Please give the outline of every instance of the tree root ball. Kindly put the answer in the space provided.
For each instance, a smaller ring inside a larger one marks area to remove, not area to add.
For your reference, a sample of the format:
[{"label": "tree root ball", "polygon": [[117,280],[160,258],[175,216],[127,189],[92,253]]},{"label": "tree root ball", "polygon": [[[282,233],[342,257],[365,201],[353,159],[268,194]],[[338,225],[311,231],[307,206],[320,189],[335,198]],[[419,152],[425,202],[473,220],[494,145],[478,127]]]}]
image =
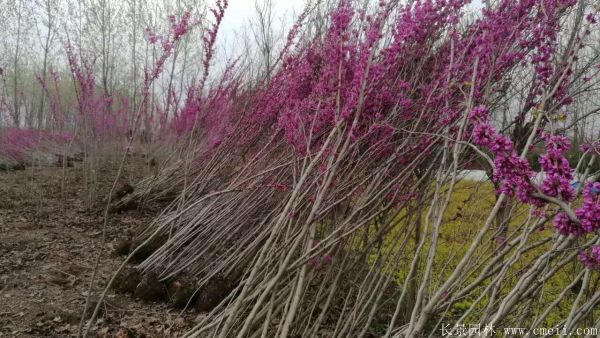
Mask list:
[{"label": "tree root ball", "polygon": [[235,288],[236,284],[223,278],[215,277],[209,281],[199,290],[197,299],[195,305],[196,310],[200,312],[208,312],[212,310],[222,302]]},{"label": "tree root ball", "polygon": [[109,210],[110,213],[120,213],[126,211],[134,210],[138,208],[138,203],[133,199],[127,200],[123,200],[124,197],[134,192],[134,187],[127,183],[125,183],[117,190],[112,194],[111,199],[112,204]]},{"label": "tree root ball", "polygon": [[192,278],[184,274],[182,274],[174,278],[169,282],[168,287],[168,292],[171,303],[172,306],[176,308],[181,309],[185,308],[188,304],[193,305],[197,297],[195,295],[196,288],[196,284]]},{"label": "tree root ball", "polygon": [[166,299],[166,288],[164,284],[159,281],[158,275],[155,271],[150,271],[145,274],[140,282],[135,289],[134,293],[134,297],[146,301],[153,302],[162,301]]},{"label": "tree root ball", "polygon": [[135,200],[130,200],[126,202],[124,202],[120,201],[112,205],[109,210],[110,213],[121,213],[126,211],[130,211],[138,209],[139,205],[138,204]]},{"label": "tree root ball", "polygon": [[77,161],[77,159],[73,157],[69,156],[65,156],[61,154],[55,154],[56,160],[56,164],[55,162],[56,167],[74,167],[74,161]]},{"label": "tree root ball", "polygon": [[15,171],[21,171],[26,169],[26,167],[24,163],[18,163],[14,165],[13,165],[11,169]]},{"label": "tree root ball", "polygon": [[122,198],[125,196],[134,192],[134,189],[130,184],[126,183],[123,186],[116,191],[114,197],[112,198],[116,199],[114,200]]},{"label": "tree root ball", "polygon": [[118,291],[125,293],[134,293],[138,285],[142,280],[141,274],[136,268],[126,267],[119,273],[113,283],[112,288]]},{"label": "tree root ball", "polygon": [[138,247],[146,240],[144,239],[139,239],[134,241],[132,245],[131,250],[137,250],[132,257],[131,261],[135,263],[139,263],[139,262],[143,261],[151,255],[163,245],[167,241],[168,237],[165,235],[161,236],[158,236],[142,247],[138,251]]},{"label": "tree root ball", "polygon": [[114,255],[119,256],[123,256],[129,254],[131,250],[132,244],[132,240],[128,238],[121,238],[115,243],[113,251]]}]

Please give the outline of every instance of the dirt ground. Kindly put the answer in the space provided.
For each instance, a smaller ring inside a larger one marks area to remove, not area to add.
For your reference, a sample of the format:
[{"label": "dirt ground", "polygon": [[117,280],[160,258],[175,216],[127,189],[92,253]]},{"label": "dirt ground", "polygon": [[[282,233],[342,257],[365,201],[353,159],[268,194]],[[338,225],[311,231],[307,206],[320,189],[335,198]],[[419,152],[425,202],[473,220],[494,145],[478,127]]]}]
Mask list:
[{"label": "dirt ground", "polygon": [[[113,253],[114,244],[129,232],[149,221],[157,210],[129,211],[110,217],[106,244],[102,247],[102,202],[90,209],[86,207],[86,191],[81,163],[76,163],[74,167],[66,168],[43,167],[10,172],[0,171],[0,337],[75,337],[80,321],[95,260],[98,254],[102,252],[99,274],[95,285],[104,285],[124,259]],[[101,318],[93,325],[91,337],[172,337],[180,335],[196,323],[201,315],[190,310],[181,315],[181,310],[175,309],[164,303],[148,303],[136,300],[132,296],[111,291],[103,305]],[[99,196],[105,196],[113,176],[110,171],[101,171],[99,179]],[[144,172],[130,165],[123,176],[125,181],[134,180]]]}]

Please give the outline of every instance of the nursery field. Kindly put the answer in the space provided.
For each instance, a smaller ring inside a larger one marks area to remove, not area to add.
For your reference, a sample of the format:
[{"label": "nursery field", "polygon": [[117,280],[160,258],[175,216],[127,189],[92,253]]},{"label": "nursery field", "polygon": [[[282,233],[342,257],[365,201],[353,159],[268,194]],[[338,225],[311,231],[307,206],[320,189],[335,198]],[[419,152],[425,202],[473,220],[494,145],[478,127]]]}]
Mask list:
[{"label": "nursery field", "polygon": [[[68,337],[76,334],[79,324],[96,258],[102,252],[98,275],[99,285],[105,285],[107,280],[124,259],[114,251],[121,241],[131,236],[135,229],[149,220],[157,211],[150,206],[146,207],[143,212],[133,210],[112,214],[108,224],[106,243],[102,242],[102,206],[86,207],[83,171],[79,162],[73,167],[32,167],[17,171],[0,171],[0,313],[0,337]],[[135,298],[131,294],[117,293],[113,291],[103,301],[101,318],[93,327],[92,335],[100,337],[170,337],[183,330],[188,330],[199,314],[189,311],[180,315],[181,311],[171,307],[165,302],[145,302]],[[122,185],[151,172],[145,161],[138,159],[126,167]],[[114,163],[104,163],[98,182],[100,193],[107,193],[114,174]]]},{"label": "nursery field", "polygon": [[594,336],[600,329],[600,9],[597,0],[111,0],[0,0],[0,337],[365,338],[403,338],[489,336],[482,327],[502,337]]}]

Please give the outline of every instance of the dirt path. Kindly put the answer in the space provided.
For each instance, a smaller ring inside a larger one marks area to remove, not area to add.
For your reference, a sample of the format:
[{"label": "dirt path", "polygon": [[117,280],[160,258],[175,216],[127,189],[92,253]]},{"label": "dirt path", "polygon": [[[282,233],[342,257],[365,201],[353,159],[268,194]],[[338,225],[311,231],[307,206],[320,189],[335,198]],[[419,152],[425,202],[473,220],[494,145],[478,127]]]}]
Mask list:
[{"label": "dirt path", "polygon": [[[64,183],[62,168],[29,168],[24,171],[0,172],[0,337],[71,337],[76,333],[84,304],[94,261],[101,248],[102,222],[100,211],[86,211],[83,185],[82,168],[65,168]],[[198,315],[187,311],[182,318],[178,318],[181,311],[169,308],[167,304],[144,303],[133,299],[132,296],[111,292],[103,306],[102,318],[94,325],[94,336],[109,337],[169,337],[178,336],[193,324]],[[112,245],[129,231],[149,220],[153,213],[142,214],[136,210],[112,216],[109,223],[108,241],[105,247],[100,272],[99,283],[104,285],[123,258],[112,254]],[[110,175],[106,173],[99,183],[104,191],[110,183]],[[141,171],[129,167],[124,177],[130,178]]]}]

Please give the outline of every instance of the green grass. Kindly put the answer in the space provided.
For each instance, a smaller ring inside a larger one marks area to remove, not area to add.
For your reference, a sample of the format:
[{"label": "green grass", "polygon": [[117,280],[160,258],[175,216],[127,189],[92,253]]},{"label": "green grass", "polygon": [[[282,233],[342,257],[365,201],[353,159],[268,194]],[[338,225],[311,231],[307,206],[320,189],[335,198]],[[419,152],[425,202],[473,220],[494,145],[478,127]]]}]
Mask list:
[{"label": "green grass", "polygon": [[[466,181],[458,181],[442,219],[432,273],[431,289],[444,282],[467,251],[477,233],[482,227],[495,203],[495,192],[492,184]],[[394,269],[394,260],[389,259],[381,269],[388,272],[394,273],[397,284],[402,287],[414,256],[416,244],[413,233],[408,233],[407,227],[416,221],[405,222],[404,217],[418,205],[412,205],[398,212],[394,219],[397,223],[385,237],[381,246],[382,251],[396,252],[405,236],[411,235],[397,265]],[[570,284],[582,267],[577,261],[573,260],[554,275],[542,288],[541,292],[533,303],[533,313],[542,313],[566,286]],[[553,241],[549,242],[523,254],[509,270],[501,285],[497,299],[502,299],[514,286],[518,282],[521,273],[551,247]],[[473,262],[469,262],[468,274],[461,275],[463,286],[467,285],[477,277],[481,269],[477,264],[484,257],[497,253],[495,223],[485,236],[483,241],[476,249]],[[513,210],[508,227],[508,241],[521,235],[525,222],[529,228],[534,221],[527,222],[531,210],[529,206],[521,204],[513,199],[507,206]],[[570,292],[540,325],[550,326],[555,325],[562,319],[567,317],[576,294]],[[478,295],[489,282],[489,280],[467,297],[459,300],[450,309],[451,315],[457,318],[472,305]],[[547,222],[543,228],[534,230],[527,240],[527,245],[554,236],[554,231],[551,222]],[[420,261],[418,273],[422,275],[430,245],[431,233],[431,227],[423,235],[426,241],[419,257]],[[471,319],[475,321],[486,308],[489,299],[486,295],[476,306]],[[421,220],[422,227],[426,222],[427,205],[422,212]],[[370,254],[370,262],[374,265],[377,255],[374,248]],[[511,257],[512,252],[503,258],[504,263]],[[597,275],[592,281],[597,284]],[[361,247],[363,243],[355,243]],[[600,315],[599,309],[595,314]]]}]

